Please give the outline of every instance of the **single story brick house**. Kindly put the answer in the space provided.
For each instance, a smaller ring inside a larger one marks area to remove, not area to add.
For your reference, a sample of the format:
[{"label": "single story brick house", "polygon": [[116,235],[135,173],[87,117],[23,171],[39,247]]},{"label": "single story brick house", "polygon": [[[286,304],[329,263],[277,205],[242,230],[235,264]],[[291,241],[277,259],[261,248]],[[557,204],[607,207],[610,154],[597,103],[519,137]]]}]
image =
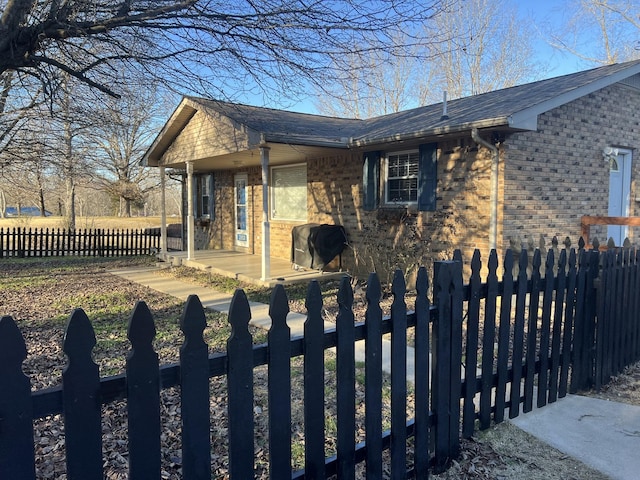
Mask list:
[{"label": "single story brick house", "polygon": [[[163,178],[167,168],[183,172],[185,180],[184,230],[190,256],[198,249],[230,249],[263,256],[263,277],[268,278],[268,257],[291,258],[293,227],[309,223],[343,225],[350,245],[343,254],[343,266],[354,272],[419,263],[449,256],[458,247],[467,259],[477,247],[485,259],[492,247],[500,254],[509,246],[510,239],[580,237],[582,215],[615,216],[640,216],[639,162],[635,158],[640,142],[640,60],[603,67],[364,120],[324,117],[185,96],[143,158],[145,166],[159,167]],[[625,227],[604,225],[596,234],[621,239],[634,233]]]}]

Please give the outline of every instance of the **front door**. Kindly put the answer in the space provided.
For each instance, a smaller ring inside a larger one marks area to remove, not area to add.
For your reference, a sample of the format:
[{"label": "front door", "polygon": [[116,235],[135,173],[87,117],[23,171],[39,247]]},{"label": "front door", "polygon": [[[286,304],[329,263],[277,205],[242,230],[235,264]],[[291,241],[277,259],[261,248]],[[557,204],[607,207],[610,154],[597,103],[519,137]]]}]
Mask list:
[{"label": "front door", "polygon": [[248,179],[247,174],[238,174],[234,176],[235,220],[235,246],[245,248],[249,246],[248,240],[249,236],[248,227]]},{"label": "front door", "polygon": [[[611,216],[623,217],[628,216],[630,203],[631,167],[632,158],[630,150],[618,150],[617,154],[612,155],[609,159],[610,173],[609,198],[609,204],[608,215]],[[608,225],[607,237],[612,238],[617,246],[621,246],[628,234],[628,227],[619,225]]]}]

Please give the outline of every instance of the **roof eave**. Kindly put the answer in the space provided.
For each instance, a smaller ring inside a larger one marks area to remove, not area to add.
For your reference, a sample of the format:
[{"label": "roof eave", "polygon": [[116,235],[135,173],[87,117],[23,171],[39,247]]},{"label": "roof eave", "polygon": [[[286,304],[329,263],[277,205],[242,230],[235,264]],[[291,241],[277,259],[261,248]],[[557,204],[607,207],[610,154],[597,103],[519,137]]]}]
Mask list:
[{"label": "roof eave", "polygon": [[597,79],[586,84],[561,94],[535,105],[510,115],[510,125],[514,128],[523,128],[529,130],[535,130],[537,126],[531,127],[533,119],[539,115],[578,99],[596,91],[614,84],[640,73],[640,62],[629,67],[614,73]]},{"label": "roof eave", "polygon": [[160,165],[160,158],[197,111],[198,110],[191,105],[192,101],[189,97],[184,97],[172,115],[159,132],[150,146],[139,161],[140,165],[144,167],[156,167]]},{"label": "roof eave", "polygon": [[473,128],[486,129],[506,126],[511,127],[508,117],[496,117],[498,118],[487,119],[454,125],[445,125],[421,130],[406,134],[398,134],[384,137],[374,138],[376,137],[368,138],[363,137],[359,138],[352,138],[349,144],[350,148],[359,148],[383,144],[405,142],[431,137],[444,137],[469,131]]},{"label": "roof eave", "polygon": [[345,149],[349,148],[349,139],[345,137],[340,139],[327,139],[312,137],[300,136],[284,134],[275,134],[261,134],[261,138],[263,138],[264,142],[268,142],[293,145],[322,147],[337,148]]}]

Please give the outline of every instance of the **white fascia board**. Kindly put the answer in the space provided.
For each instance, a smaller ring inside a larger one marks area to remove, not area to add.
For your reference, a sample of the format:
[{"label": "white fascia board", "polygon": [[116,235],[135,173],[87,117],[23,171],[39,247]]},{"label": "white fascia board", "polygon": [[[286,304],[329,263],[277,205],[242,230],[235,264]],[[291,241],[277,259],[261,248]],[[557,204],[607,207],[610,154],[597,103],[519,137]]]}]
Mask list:
[{"label": "white fascia board", "polygon": [[508,116],[508,121],[509,127],[516,129],[536,131],[537,129],[538,114],[532,114],[528,111],[524,111]]}]

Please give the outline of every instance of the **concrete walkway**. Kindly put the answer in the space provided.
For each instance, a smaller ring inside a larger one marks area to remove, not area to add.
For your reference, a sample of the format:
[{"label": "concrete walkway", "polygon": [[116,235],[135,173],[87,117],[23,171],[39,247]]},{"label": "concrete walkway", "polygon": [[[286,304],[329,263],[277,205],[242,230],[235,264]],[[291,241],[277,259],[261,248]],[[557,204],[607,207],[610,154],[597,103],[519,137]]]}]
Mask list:
[{"label": "concrete walkway", "polygon": [[[231,294],[221,293],[209,288],[182,281],[169,276],[157,275],[157,268],[138,268],[129,270],[116,270],[111,273],[131,281],[186,301],[189,295],[196,294],[204,307],[222,313],[228,314],[232,298]],[[268,314],[269,306],[265,304],[256,302],[249,302],[252,317],[250,324],[267,330],[271,324],[271,320]],[[306,316],[291,311],[286,319],[290,328],[292,337],[303,335],[303,326]],[[325,328],[333,325],[325,322]]]},{"label": "concrete walkway", "polygon": [[626,404],[577,395],[568,396],[544,407],[510,420],[513,424],[566,454],[574,458],[616,480],[636,480],[640,478],[640,407]]},{"label": "concrete walkway", "polygon": [[[189,295],[196,294],[204,307],[215,311],[228,314],[232,295],[218,292],[210,288],[200,286],[167,276],[157,275],[157,269],[145,267],[127,270],[116,270],[111,273],[131,281],[186,301]],[[250,324],[265,329],[270,329],[271,321],[268,313],[269,305],[250,301],[251,317]],[[294,312],[290,312],[287,317],[287,322],[291,330],[291,337],[303,336],[305,315]],[[415,377],[414,366],[414,360],[415,356],[413,348],[407,346],[407,380],[413,382]],[[383,353],[382,357],[383,371],[390,373],[391,369],[390,352],[390,342],[383,340]],[[356,345],[356,361],[365,361],[365,354],[364,341],[358,341]],[[336,324],[325,321],[325,329],[334,328]]]},{"label": "concrete walkway", "polygon": [[[513,424],[566,454],[577,459],[616,480],[635,480],[640,478],[640,407],[575,395],[570,395],[552,404],[510,420]],[[232,296],[172,278],[157,275],[155,268],[138,268],[129,270],[121,270],[110,272],[133,282],[141,284],[158,291],[185,300],[192,294],[197,294],[204,307],[220,312],[228,313]],[[268,313],[268,305],[250,301],[252,315],[251,324],[268,329],[271,323]],[[305,315],[291,312],[287,318],[292,336],[302,336]],[[383,369],[390,373],[390,342],[383,342]],[[414,350],[408,346],[408,382],[414,380]],[[364,341],[356,344],[356,359],[364,362]],[[326,322],[324,328],[334,328],[334,324]]]}]

